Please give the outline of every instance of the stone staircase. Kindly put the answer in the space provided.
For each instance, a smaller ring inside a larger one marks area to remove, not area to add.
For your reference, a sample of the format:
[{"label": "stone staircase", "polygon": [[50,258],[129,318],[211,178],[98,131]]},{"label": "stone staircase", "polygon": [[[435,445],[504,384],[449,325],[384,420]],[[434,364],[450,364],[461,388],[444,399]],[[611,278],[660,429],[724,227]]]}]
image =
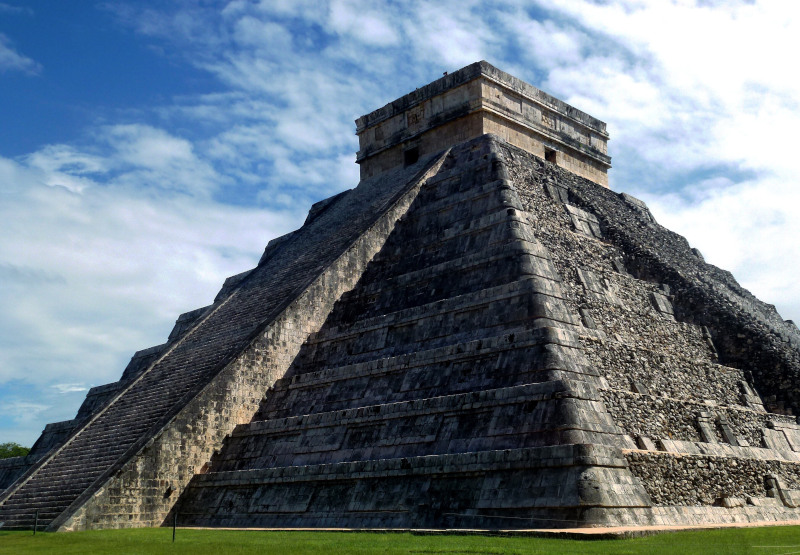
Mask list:
[{"label": "stone staircase", "polygon": [[[356,267],[358,262],[342,258],[344,252],[376,225],[431,165],[444,159],[440,157],[422,160],[414,166],[362,183],[360,187],[315,213],[312,221],[286,239],[268,248],[259,266],[250,272],[228,281],[213,306],[196,311],[165,350],[102,409],[90,418],[60,447],[42,459],[0,497],[0,518],[6,529],[31,528],[37,511],[40,528],[57,528],[127,465],[168,428],[190,401],[208,389],[220,372],[239,358],[251,356],[246,350],[272,322],[336,261]],[[181,479],[187,480],[191,474],[191,464],[179,472],[171,467],[179,462],[166,462],[155,452],[155,475],[141,480],[149,495],[171,505],[168,494]],[[181,424],[178,450],[186,448],[198,458],[207,460],[216,446],[210,438]],[[252,390],[235,397],[236,406],[219,408],[235,415],[253,404],[249,419],[263,390],[257,385],[274,373],[261,368],[256,371],[267,376],[252,376]],[[301,326],[291,327],[292,332],[306,338],[305,326],[313,325],[312,307]],[[206,408],[200,407],[204,414],[186,418],[189,422],[205,418]],[[157,510],[145,518],[159,518]],[[280,377],[284,368],[273,371]],[[281,358],[293,356],[287,351]]]}]

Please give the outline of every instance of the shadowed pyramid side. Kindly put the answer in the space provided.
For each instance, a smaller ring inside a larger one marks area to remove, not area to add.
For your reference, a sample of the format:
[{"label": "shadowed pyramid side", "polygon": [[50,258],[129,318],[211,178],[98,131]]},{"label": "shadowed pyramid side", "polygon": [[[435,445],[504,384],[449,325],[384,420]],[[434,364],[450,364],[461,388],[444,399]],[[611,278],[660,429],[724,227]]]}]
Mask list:
[{"label": "shadowed pyramid side", "polygon": [[342,296],[322,328],[307,340],[286,375],[268,391],[252,423],[238,426],[204,474],[195,477],[176,506],[182,524],[204,526],[505,528],[589,525],[583,515],[591,507],[645,507],[651,504],[639,481],[630,474],[620,448],[634,446],[607,415],[598,388],[603,382],[581,354],[581,318],[564,303],[559,274],[544,246],[537,240],[507,169],[498,138],[488,135],[454,147],[438,174],[428,181],[353,290]]}]

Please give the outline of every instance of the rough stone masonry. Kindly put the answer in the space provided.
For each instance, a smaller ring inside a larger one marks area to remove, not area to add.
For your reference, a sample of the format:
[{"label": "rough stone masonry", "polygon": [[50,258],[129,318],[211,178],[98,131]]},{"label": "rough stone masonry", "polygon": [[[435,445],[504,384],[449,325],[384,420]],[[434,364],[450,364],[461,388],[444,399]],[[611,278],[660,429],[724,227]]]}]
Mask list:
[{"label": "rough stone masonry", "polygon": [[161,525],[177,518],[180,525],[254,527],[439,528],[521,529],[590,526],[782,521],[800,518],[800,426],[797,421],[800,331],[744,289],[726,272],[710,265],[683,238],[659,226],[641,200],[609,190],[606,124],[481,61],[415,91],[357,120],[361,181],[357,187],[313,205],[302,228],[270,242],[256,268],[227,279],[213,304],[180,316],[166,343],[136,353],[118,382],[92,389],[74,420],[48,425],[29,456],[0,464],[0,519],[9,528],[31,528],[37,510],[42,528],[61,530]]}]

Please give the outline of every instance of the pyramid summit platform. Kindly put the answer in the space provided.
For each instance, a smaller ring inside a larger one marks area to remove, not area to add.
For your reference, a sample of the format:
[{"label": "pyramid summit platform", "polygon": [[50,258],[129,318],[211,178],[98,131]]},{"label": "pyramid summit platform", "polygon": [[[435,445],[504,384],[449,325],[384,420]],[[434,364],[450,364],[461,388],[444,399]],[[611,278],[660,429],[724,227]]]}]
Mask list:
[{"label": "pyramid summit platform", "polygon": [[681,237],[658,225],[642,201],[606,188],[605,124],[480,61],[358,119],[362,178],[357,187],[313,205],[302,228],[270,242],[256,268],[227,279],[213,304],[180,316],[166,343],[136,353],[119,382],[91,390],[74,421],[49,425],[27,459],[3,463],[6,490],[0,498],[0,519],[9,528],[31,528],[37,511],[40,527],[56,530],[164,525],[244,527],[513,529],[777,522],[800,519],[800,430],[797,420],[800,331],[741,287],[729,273],[710,265]]}]

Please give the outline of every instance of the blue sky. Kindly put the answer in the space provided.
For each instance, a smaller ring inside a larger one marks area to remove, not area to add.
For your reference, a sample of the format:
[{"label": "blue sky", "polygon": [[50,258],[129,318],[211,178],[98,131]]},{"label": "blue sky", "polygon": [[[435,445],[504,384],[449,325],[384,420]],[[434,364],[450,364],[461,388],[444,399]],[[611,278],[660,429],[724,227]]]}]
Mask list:
[{"label": "blue sky", "polygon": [[800,170],[795,162],[800,124],[800,83],[794,58],[800,49],[800,4],[782,1],[607,0],[538,0],[483,3],[470,0],[445,0],[435,3],[349,0],[281,1],[68,2],[0,0],[0,431],[0,440],[31,444],[46,423],[72,418],[88,388],[116,380],[133,352],[163,342],[178,314],[210,303],[225,277],[254,266],[267,240],[300,226],[310,203],[358,184],[354,119],[411,90],[481,58],[609,123],[612,188],[645,199],[661,223],[685,235],[712,263],[732,271],[739,281],[789,319],[800,320],[800,188]]}]

